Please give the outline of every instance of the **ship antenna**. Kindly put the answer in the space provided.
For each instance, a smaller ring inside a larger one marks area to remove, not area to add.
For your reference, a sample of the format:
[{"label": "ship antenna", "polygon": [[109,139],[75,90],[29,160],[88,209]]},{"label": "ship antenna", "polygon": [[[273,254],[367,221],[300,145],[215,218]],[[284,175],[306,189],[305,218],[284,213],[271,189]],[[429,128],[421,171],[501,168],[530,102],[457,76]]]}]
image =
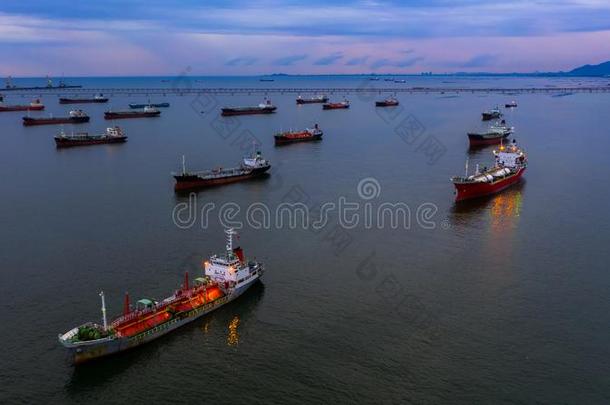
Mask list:
[{"label": "ship antenna", "polygon": [[105,332],[107,329],[107,320],[106,313],[105,298],[104,293],[102,290],[99,295],[100,295],[102,304],[101,310],[102,312],[103,321],[103,325]]},{"label": "ship antenna", "polygon": [[233,228],[228,228],[225,232],[227,236],[227,242],[226,249],[228,254],[231,254],[233,251],[233,236],[235,233]]}]

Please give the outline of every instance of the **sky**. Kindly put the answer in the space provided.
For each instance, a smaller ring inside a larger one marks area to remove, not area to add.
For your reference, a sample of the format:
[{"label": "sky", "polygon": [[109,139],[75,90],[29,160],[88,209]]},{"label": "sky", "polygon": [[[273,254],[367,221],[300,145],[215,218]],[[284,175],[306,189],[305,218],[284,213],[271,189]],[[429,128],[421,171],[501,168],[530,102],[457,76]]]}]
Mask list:
[{"label": "sky", "polygon": [[610,60],[610,0],[461,0],[415,0],[411,1],[381,0],[257,0],[198,0],[130,0],[69,1],[65,0],[1,0],[0,8],[0,76],[68,76],[177,75],[188,69],[191,74],[212,75],[254,75],[274,73],[303,74],[319,74],[453,72],[508,72],[563,71],[585,64],[594,64]]}]

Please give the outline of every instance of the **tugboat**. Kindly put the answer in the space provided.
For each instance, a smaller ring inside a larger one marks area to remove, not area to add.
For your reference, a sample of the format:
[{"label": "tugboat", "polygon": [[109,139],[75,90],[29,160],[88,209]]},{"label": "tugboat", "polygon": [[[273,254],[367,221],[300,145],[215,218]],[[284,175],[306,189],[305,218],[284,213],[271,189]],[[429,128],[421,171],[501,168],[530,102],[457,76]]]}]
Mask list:
[{"label": "tugboat", "polygon": [[224,168],[218,168],[210,170],[197,172],[188,172],[185,165],[184,156],[182,163],[182,173],[173,173],[176,183],[174,189],[177,192],[189,191],[199,189],[241,181],[259,176],[263,174],[269,170],[271,166],[269,162],[261,157],[261,152],[255,152],[252,157],[245,157],[240,165],[236,167],[223,169]]},{"label": "tugboat", "polygon": [[141,109],[146,107],[161,108],[166,108],[170,106],[171,105],[167,102],[162,102],[164,103],[156,103],[140,104],[136,104],[130,103],[129,106],[132,109]]},{"label": "tugboat", "polygon": [[87,133],[80,133],[68,135],[63,132],[54,138],[57,148],[73,147],[78,146],[85,146],[103,144],[123,143],[127,141],[127,136],[124,135],[120,127],[116,126],[114,127],[106,128],[106,133],[101,135],[90,135]]},{"label": "tugboat", "polygon": [[514,132],[514,127],[507,127],[504,119],[501,122],[490,125],[487,131],[482,133],[467,133],[469,140],[470,146],[477,146],[495,144],[501,143],[503,139],[507,138],[511,134]]},{"label": "tugboat", "polygon": [[235,107],[225,107],[221,109],[221,115],[224,116],[245,115],[258,114],[267,114],[274,113],[277,108],[276,106],[272,105],[270,100],[266,99],[264,103],[262,103],[257,106]]},{"label": "tugboat", "polygon": [[291,131],[279,133],[274,135],[275,143],[276,146],[290,143],[322,140],[323,132],[324,131],[320,130],[318,124],[315,124],[313,129],[307,128],[301,131]]},{"label": "tugboat", "polygon": [[103,94],[98,94],[100,95],[97,95],[92,98],[84,98],[80,99],[76,98],[72,99],[73,98],[60,98],[59,101],[60,104],[70,104],[93,103],[104,103],[108,102],[108,98],[103,96]]},{"label": "tugboat", "polygon": [[69,112],[69,117],[55,117],[41,118],[23,117],[23,125],[26,126],[47,125],[62,124],[76,124],[89,122],[90,118],[84,111],[80,110],[73,110]]},{"label": "tugboat", "polygon": [[399,104],[399,102],[395,97],[391,96],[381,101],[376,101],[375,105],[377,106],[375,107],[383,107],[398,106]]},{"label": "tugboat", "polygon": [[512,101],[512,102],[505,104],[505,108],[515,108],[517,107],[517,103],[516,101]]},{"label": "tugboat", "polygon": [[8,105],[4,103],[4,97],[0,94],[0,112],[19,111],[35,111],[44,110],[45,106],[41,103],[40,99],[36,99],[28,105]]},{"label": "tugboat", "polygon": [[69,352],[72,363],[76,365],[98,358],[121,352],[149,342],[201,317],[206,314],[236,299],[261,278],[264,272],[263,263],[245,260],[243,249],[234,246],[233,237],[236,234],[232,228],[225,231],[227,237],[226,250],[222,255],[214,255],[204,262],[202,274],[194,280],[193,286],[189,282],[189,274],[185,273],[183,284],[170,296],[160,301],[148,298],[139,299],[134,308],[130,304],[129,294],[125,295],[122,315],[108,322],[106,314],[105,294],[100,292],[101,301],[102,323],[88,322],[76,327],[58,336],[59,343]]},{"label": "tugboat", "polygon": [[482,120],[485,121],[491,120],[493,119],[497,119],[501,118],[503,114],[502,113],[499,108],[500,107],[496,107],[493,109],[489,110],[482,113]]},{"label": "tugboat", "polygon": [[329,98],[325,95],[312,96],[312,97],[307,98],[303,98],[299,95],[296,100],[296,104],[307,104],[320,103],[324,103],[328,102]]},{"label": "tugboat", "polygon": [[343,100],[345,101],[333,103],[327,103],[323,104],[323,110],[342,109],[346,109],[350,107],[350,102],[346,99]]},{"label": "tugboat", "polygon": [[152,117],[156,117],[160,116],[160,111],[153,107],[146,106],[142,110],[134,111],[115,111],[117,112],[108,111],[104,113],[104,118],[108,120],[111,119],[124,119],[133,118]]},{"label": "tugboat", "polygon": [[525,153],[517,147],[515,139],[510,146],[506,147],[502,145],[497,152],[494,149],[495,160],[495,164],[492,168],[480,170],[478,164],[474,175],[468,175],[468,162],[466,166],[466,173],[464,177],[455,176],[451,179],[457,191],[456,201],[458,201],[490,195],[501,191],[519,182],[527,166],[527,159]]}]

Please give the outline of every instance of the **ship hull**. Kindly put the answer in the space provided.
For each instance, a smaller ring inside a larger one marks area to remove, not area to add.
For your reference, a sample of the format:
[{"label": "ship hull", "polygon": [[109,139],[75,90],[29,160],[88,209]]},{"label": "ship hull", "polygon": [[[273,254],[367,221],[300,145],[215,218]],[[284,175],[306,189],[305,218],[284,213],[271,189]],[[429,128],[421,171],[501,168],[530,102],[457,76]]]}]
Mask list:
[{"label": "ship hull", "polygon": [[109,98],[93,99],[76,99],[60,98],[59,100],[59,104],[81,104],[100,103],[104,103],[108,102]]},{"label": "ship hull", "polygon": [[328,98],[325,98],[321,99],[298,99],[296,100],[296,104],[307,104],[326,103],[328,100]]},{"label": "ship hull", "polygon": [[492,113],[482,113],[482,120],[485,121],[489,121],[489,120],[501,118],[502,114]]},{"label": "ship hull", "polygon": [[499,192],[517,183],[521,180],[522,176],[525,171],[525,167],[522,167],[515,173],[503,179],[490,183],[476,182],[478,183],[465,183],[453,182],[457,192],[456,196],[456,202],[491,195]]},{"label": "ship hull", "polygon": [[144,108],[148,106],[156,108],[166,108],[170,106],[170,104],[168,103],[160,103],[154,104],[129,104],[129,107],[133,109],[140,109]]},{"label": "ship hull", "polygon": [[90,117],[75,117],[53,118],[39,118],[41,119],[27,117],[23,117],[23,125],[26,126],[49,125],[64,124],[76,124],[89,122]]},{"label": "ship hull", "polygon": [[160,117],[160,111],[154,112],[105,112],[104,117],[106,120],[119,119],[142,118],[155,117]]},{"label": "ship hull", "polygon": [[468,133],[469,142],[470,146],[479,146],[497,144],[501,143],[505,139],[511,134],[509,133],[499,135],[495,134],[491,135],[482,134],[478,134]]},{"label": "ship hull", "polygon": [[55,139],[56,147],[59,148],[75,147],[80,146],[87,146],[105,144],[110,144],[123,143],[127,141],[127,137],[117,137],[110,139],[93,139],[81,140],[65,139],[57,137]]},{"label": "ship hull", "polygon": [[340,105],[328,104],[324,104],[323,106],[323,110],[328,110],[343,109],[347,109],[349,108],[349,104],[347,105]]},{"label": "ship hull", "polygon": [[400,104],[397,102],[393,102],[379,101],[375,103],[376,107],[388,107],[397,106]]},{"label": "ship hull", "polygon": [[294,143],[303,142],[319,141],[322,140],[322,135],[311,135],[313,136],[308,136],[295,138],[279,137],[275,137],[275,145],[278,146]]},{"label": "ship hull", "polygon": [[268,166],[260,168],[254,169],[246,173],[223,177],[215,178],[202,178],[196,175],[175,175],[176,182],[174,190],[178,192],[191,191],[211,187],[233,183],[246,180],[260,176],[267,172],[271,166]]},{"label": "ship hull", "polygon": [[11,106],[0,106],[0,112],[4,112],[23,111],[37,111],[44,110],[44,106],[32,106],[18,105],[15,105]]},{"label": "ship hull", "polygon": [[276,106],[272,108],[255,108],[239,110],[237,109],[223,108],[221,111],[221,115],[224,116],[250,115],[261,114],[270,114],[275,112]]}]

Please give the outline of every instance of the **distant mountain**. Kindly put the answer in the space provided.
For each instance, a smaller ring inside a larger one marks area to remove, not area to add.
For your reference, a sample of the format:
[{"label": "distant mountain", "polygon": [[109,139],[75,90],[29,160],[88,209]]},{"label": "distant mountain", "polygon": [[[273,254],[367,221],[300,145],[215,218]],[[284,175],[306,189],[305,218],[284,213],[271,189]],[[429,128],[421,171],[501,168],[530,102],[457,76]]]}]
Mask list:
[{"label": "distant mountain", "polygon": [[566,73],[570,75],[581,76],[606,76],[610,75],[610,60],[596,65],[589,65],[589,64],[579,67]]}]

